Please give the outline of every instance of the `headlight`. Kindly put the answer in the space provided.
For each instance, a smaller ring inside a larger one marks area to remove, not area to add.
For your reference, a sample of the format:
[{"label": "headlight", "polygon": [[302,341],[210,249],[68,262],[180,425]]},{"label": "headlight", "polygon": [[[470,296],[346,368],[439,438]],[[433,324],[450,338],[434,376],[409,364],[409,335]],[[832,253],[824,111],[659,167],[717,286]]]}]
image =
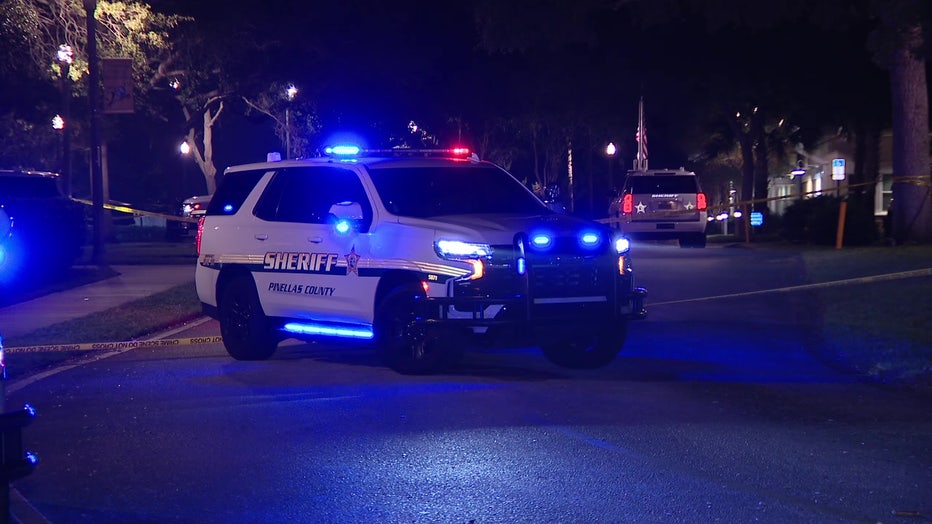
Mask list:
[{"label": "headlight", "polygon": [[616,251],[619,255],[623,255],[627,253],[630,249],[630,240],[626,237],[620,236],[615,238],[614,242],[614,246]]},{"label": "headlight", "polygon": [[482,243],[476,243],[453,240],[439,240],[435,242],[435,250],[438,255],[443,258],[458,259],[469,259],[486,258],[491,256],[491,248],[488,244]]},{"label": "headlight", "polygon": [[601,242],[602,238],[597,232],[589,231],[585,231],[580,233],[578,237],[579,243],[583,248],[589,249],[593,249],[599,246]]}]

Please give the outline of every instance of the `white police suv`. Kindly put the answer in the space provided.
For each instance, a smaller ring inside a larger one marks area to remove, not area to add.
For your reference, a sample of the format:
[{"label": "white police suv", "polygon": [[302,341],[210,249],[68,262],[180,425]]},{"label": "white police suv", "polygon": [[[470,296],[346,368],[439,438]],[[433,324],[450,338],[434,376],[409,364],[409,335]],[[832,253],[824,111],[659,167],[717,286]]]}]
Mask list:
[{"label": "white police suv", "polygon": [[702,248],[706,247],[707,207],[706,195],[702,191],[696,173],[681,168],[677,170],[663,169],[627,172],[622,194],[610,204],[609,214],[614,224],[628,236],[635,239],[677,239],[682,248]]},{"label": "white police suv", "polygon": [[609,364],[624,344],[628,320],[645,317],[644,289],[635,287],[627,238],[603,225],[550,211],[535,195],[503,169],[463,150],[362,150],[349,146],[328,147],[328,157],[258,163],[227,168],[199,226],[196,288],[205,312],[219,320],[224,344],[231,357],[242,360],[267,359],[284,338],[340,337],[372,342],[384,363],[401,373],[430,373],[454,362],[466,348],[539,346],[552,362],[569,368],[593,368]]}]

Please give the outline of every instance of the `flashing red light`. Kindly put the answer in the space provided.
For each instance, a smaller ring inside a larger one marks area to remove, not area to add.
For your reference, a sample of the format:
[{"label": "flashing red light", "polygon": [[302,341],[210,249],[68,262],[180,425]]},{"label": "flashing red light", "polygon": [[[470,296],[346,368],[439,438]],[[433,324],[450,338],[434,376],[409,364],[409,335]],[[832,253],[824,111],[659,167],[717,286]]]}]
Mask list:
[{"label": "flashing red light", "polygon": [[456,156],[465,156],[469,155],[470,151],[468,148],[462,147],[456,147],[451,149],[452,154]]},{"label": "flashing red light", "polygon": [[707,199],[705,193],[697,193],[696,203],[698,211],[703,211],[707,209]]},{"label": "flashing red light", "polygon": [[622,210],[623,214],[629,214],[633,213],[633,207],[634,209],[633,200],[633,195],[629,193],[629,194],[624,195],[622,205]]},{"label": "flashing red light", "polygon": [[203,232],[205,217],[201,217],[198,221],[197,225],[196,244],[196,253],[199,257],[201,250],[201,243]]}]

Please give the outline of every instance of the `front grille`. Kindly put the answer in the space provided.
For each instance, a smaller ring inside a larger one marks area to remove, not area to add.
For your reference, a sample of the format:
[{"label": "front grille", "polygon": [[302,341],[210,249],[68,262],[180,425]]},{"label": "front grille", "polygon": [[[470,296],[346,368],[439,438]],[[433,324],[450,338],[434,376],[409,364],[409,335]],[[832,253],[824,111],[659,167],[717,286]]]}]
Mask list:
[{"label": "front grille", "polygon": [[566,297],[581,296],[606,295],[610,289],[611,281],[600,266],[596,258],[568,257],[557,257],[546,261],[531,261],[529,272],[531,293],[536,298]]},{"label": "front grille", "polygon": [[574,241],[556,243],[555,249],[542,253],[527,252],[527,276],[518,275],[515,268],[516,249],[509,245],[493,245],[493,256],[488,263],[485,277],[474,281],[463,281],[458,283],[456,296],[465,297],[502,298],[519,298],[528,292],[533,299],[547,298],[611,296],[614,288],[614,277],[617,270],[617,260],[609,248],[601,249],[596,253],[582,254]]}]

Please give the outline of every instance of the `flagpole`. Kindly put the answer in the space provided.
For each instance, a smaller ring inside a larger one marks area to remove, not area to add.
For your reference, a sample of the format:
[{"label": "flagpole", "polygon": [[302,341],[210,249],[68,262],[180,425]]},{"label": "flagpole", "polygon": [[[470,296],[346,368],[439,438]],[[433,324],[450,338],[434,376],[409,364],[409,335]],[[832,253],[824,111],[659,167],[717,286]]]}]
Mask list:
[{"label": "flagpole", "polygon": [[637,134],[636,136],[638,144],[637,154],[635,158],[634,167],[635,171],[646,171],[648,168],[646,149],[646,129],[644,124],[643,95],[639,100],[639,110]]}]

